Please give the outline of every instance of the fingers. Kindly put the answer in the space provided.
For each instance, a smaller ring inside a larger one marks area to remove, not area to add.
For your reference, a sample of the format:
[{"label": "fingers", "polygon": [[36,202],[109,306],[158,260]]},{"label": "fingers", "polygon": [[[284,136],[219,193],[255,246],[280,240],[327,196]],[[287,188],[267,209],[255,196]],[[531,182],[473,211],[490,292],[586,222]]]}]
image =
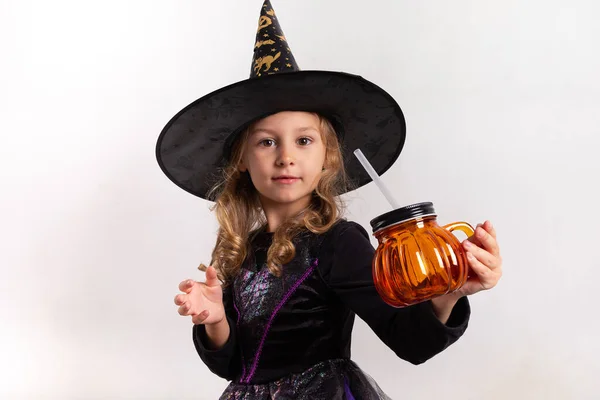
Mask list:
[{"label": "fingers", "polygon": [[194,281],[190,279],[191,280],[186,280],[181,282],[179,285],[179,290],[185,293],[190,293],[195,283]]},{"label": "fingers", "polygon": [[207,319],[210,314],[208,310],[206,310],[192,317],[192,322],[196,325],[201,324]]},{"label": "fingers", "polygon": [[191,315],[190,311],[190,307],[189,303],[186,303],[184,304],[178,308],[178,313],[183,316],[186,316]]},{"label": "fingers", "polygon": [[179,289],[186,294],[179,294],[174,297],[174,303],[179,306],[178,313],[183,316],[190,315],[191,306],[189,302],[189,297],[188,295],[191,291],[193,287],[195,282],[192,280],[185,280],[180,283]]},{"label": "fingers", "polygon": [[472,255],[479,261],[488,268],[497,268],[500,264],[499,258],[492,254],[488,251],[467,240],[463,241],[463,245],[467,252],[467,257],[470,253]]},{"label": "fingers", "polygon": [[210,266],[207,268],[206,275],[206,280],[205,284],[210,287],[212,287],[220,285],[220,283],[218,279],[216,270],[214,267]]},{"label": "fingers", "polygon": [[187,296],[182,294],[177,294],[174,299],[174,303],[179,306],[184,305],[187,300]]},{"label": "fingers", "polygon": [[495,229],[492,224],[488,219],[483,225],[484,229],[495,239],[497,238]]},{"label": "fingers", "polygon": [[[484,248],[490,253],[494,256],[499,256],[499,247],[495,237],[486,230],[485,227],[489,222],[486,221],[486,223],[482,225],[478,225],[475,231],[475,237],[478,241],[480,243],[480,247]],[[494,233],[495,236],[495,230]]]},{"label": "fingers", "polygon": [[180,306],[178,309],[178,313],[183,316],[188,315],[190,315],[190,310],[191,306],[189,302],[188,301],[188,296],[183,294],[177,294],[174,299],[174,303],[179,306]]},{"label": "fingers", "polygon": [[467,253],[467,257],[472,271],[476,274],[480,284],[483,289],[490,289],[496,285],[499,279],[499,274],[494,271],[480,261],[471,253]]},{"label": "fingers", "polygon": [[478,228],[482,226],[482,225],[480,222],[475,228],[474,234],[466,239],[473,243],[474,243],[479,246],[481,245],[481,244],[477,237],[476,233]]},{"label": "fingers", "polygon": [[483,290],[491,289],[497,284],[502,274],[502,261],[498,244],[496,238],[496,231],[489,220],[482,224],[478,224],[473,235],[467,240],[463,241],[463,246],[466,250],[471,273],[470,272],[468,280],[460,290],[467,295],[473,294]]}]

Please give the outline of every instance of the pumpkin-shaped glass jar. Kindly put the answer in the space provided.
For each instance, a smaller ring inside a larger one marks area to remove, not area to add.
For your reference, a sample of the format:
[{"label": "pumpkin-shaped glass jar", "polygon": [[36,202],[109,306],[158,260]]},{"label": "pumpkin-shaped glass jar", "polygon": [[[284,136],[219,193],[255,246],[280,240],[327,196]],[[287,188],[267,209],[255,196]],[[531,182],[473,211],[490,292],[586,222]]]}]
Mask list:
[{"label": "pumpkin-shaped glass jar", "polygon": [[372,265],[373,277],[377,291],[386,303],[395,307],[405,307],[456,291],[466,282],[469,269],[466,254],[459,240],[452,232],[457,229],[472,237],[474,233],[473,227],[465,222],[457,222],[439,227],[432,202],[423,202],[403,207],[379,216],[370,222],[375,236],[379,243]]}]

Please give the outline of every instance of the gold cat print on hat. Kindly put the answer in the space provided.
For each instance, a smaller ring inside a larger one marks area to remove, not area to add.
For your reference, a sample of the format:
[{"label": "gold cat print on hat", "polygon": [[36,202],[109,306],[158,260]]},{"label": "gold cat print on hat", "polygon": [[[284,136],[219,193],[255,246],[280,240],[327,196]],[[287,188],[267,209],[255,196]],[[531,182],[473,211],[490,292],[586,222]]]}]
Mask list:
[{"label": "gold cat print on hat", "polygon": [[280,57],[281,53],[282,52],[278,52],[275,56],[267,56],[258,58],[255,62],[255,64],[254,69],[258,76],[262,75],[261,74],[261,70],[263,66],[267,66],[266,67],[263,72],[266,72],[270,70],[273,63],[274,62]]}]

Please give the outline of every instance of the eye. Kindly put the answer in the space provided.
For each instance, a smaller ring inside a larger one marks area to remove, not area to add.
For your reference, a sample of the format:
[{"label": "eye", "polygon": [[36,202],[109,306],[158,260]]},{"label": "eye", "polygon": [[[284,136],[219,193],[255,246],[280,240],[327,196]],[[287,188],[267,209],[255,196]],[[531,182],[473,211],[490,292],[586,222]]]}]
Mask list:
[{"label": "eye", "polygon": [[304,146],[310,144],[312,141],[313,140],[307,137],[303,137],[303,138],[298,139],[298,142],[302,145]]},{"label": "eye", "polygon": [[263,139],[265,140],[261,140],[259,143],[260,146],[268,147],[272,147],[270,146],[275,143],[274,142],[272,139]]}]

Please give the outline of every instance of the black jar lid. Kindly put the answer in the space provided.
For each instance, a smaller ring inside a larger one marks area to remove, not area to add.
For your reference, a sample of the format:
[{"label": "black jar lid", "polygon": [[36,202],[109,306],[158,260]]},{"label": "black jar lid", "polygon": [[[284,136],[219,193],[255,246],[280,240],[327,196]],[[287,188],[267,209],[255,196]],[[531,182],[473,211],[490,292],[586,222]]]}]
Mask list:
[{"label": "black jar lid", "polygon": [[403,207],[381,215],[371,220],[370,223],[374,232],[375,232],[389,226],[420,217],[436,215],[432,202],[422,202]]}]

